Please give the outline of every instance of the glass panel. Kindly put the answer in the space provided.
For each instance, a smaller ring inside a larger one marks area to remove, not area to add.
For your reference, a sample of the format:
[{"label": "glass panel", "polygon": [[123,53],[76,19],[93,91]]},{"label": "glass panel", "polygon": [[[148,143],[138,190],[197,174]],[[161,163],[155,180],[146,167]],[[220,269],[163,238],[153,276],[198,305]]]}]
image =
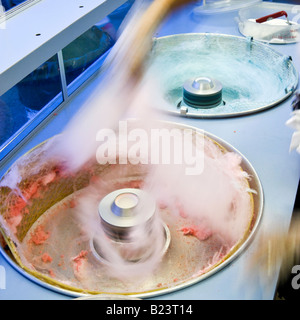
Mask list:
[{"label": "glass panel", "polygon": [[[26,77],[16,85],[0,97],[0,160],[18,144],[23,139],[60,104],[63,102],[60,73],[57,55],[55,55]],[[116,40],[118,30],[124,18],[135,0],[129,0],[108,16],[79,37],[62,50],[66,75],[66,81],[69,86],[68,91],[69,95],[91,76],[94,72],[100,68],[106,55],[105,55],[114,44]],[[25,1],[17,0],[6,0],[1,3],[7,9],[12,8],[22,2],[27,3],[38,1],[39,0],[29,0]]]},{"label": "glass panel", "polygon": [[[113,12],[107,17],[95,25],[75,40],[62,50],[66,75],[66,81],[69,86],[72,82],[72,87],[67,89],[69,94],[70,94],[91,75],[94,71],[98,70],[101,66],[104,55],[114,44],[116,40],[118,30],[124,18],[135,0],[129,0]],[[85,72],[92,64],[95,68],[90,68],[89,72]],[[83,77],[78,77],[82,75],[83,73]],[[75,78],[78,80],[74,82]]]},{"label": "glass panel", "polygon": [[[3,148],[4,144],[13,138],[14,138],[18,132],[19,138],[24,138],[28,131],[24,128],[34,121],[37,116],[43,111],[42,109],[61,93],[61,84],[57,56],[55,55],[30,74],[4,94],[0,98],[0,159],[2,152],[1,147]],[[62,98],[60,98],[60,102],[62,102]],[[23,135],[19,133],[23,131]]]},{"label": "glass panel", "polygon": [[264,0],[266,1],[273,2],[282,3],[295,4],[299,5],[299,0]]},{"label": "glass panel", "polygon": [[111,36],[105,31],[100,27],[94,26],[87,31],[75,40],[62,50],[64,61],[66,76],[67,85],[69,84],[98,59],[109,49],[113,46],[114,42]]},{"label": "glass panel", "polygon": [[19,11],[20,10],[25,9],[34,4],[37,2],[42,1],[40,0],[0,0],[0,5],[2,4],[4,11],[10,14],[11,12],[15,11],[15,13]]},{"label": "glass panel", "polygon": [[26,77],[20,82],[17,85],[19,100],[27,109],[29,113],[41,110],[44,106],[58,94],[61,90],[61,85],[59,69],[57,55],[55,55]]},{"label": "glass panel", "polygon": [[5,11],[7,11],[16,6],[22,3],[28,1],[26,0],[2,0],[2,6],[4,7]]},{"label": "glass panel", "polygon": [[134,0],[129,0],[122,5],[110,14],[108,16],[109,21],[113,27],[114,32],[115,34],[118,32],[119,28],[122,23],[124,19],[124,18],[130,9],[134,2]]}]

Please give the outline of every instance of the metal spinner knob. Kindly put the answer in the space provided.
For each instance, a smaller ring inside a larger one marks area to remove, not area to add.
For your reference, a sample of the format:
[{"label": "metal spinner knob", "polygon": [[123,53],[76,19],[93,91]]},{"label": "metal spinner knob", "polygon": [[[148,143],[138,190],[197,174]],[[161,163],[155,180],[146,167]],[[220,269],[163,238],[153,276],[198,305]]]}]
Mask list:
[{"label": "metal spinner knob", "polygon": [[108,237],[115,240],[120,240],[124,241],[128,240],[131,229],[137,226],[150,222],[156,211],[156,201],[145,192],[139,189],[128,188],[126,189],[122,189],[112,192],[102,199],[99,205],[99,213],[104,230]]},{"label": "metal spinner knob", "polygon": [[[111,249],[116,251],[123,259],[129,262],[136,262],[147,259],[154,254],[152,245],[158,240],[158,234],[162,235],[163,240],[159,244],[160,256],[164,255],[168,248],[170,243],[170,232],[166,224],[158,220],[159,224],[155,223],[156,205],[156,201],[146,192],[139,189],[128,188],[114,191],[103,198],[99,205],[99,213],[101,220],[101,224],[108,239],[101,239],[104,241],[109,241],[111,245]],[[97,241],[92,240],[91,247],[93,253],[97,260],[103,263],[108,263],[106,253],[101,249],[101,244]],[[138,227],[142,232],[135,233]]]},{"label": "metal spinner knob", "polygon": [[184,83],[183,90],[183,101],[188,105],[197,108],[208,108],[213,107],[219,105],[222,101],[222,85],[219,81],[212,79],[208,77],[200,77],[194,78],[189,79]]}]

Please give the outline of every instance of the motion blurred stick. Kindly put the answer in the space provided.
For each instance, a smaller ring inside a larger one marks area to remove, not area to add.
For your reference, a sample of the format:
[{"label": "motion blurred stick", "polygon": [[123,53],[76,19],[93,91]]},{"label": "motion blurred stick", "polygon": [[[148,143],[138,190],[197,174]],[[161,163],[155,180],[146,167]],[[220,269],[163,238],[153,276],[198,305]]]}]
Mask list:
[{"label": "motion blurred stick", "polygon": [[269,232],[262,235],[259,240],[259,245],[257,250],[253,256],[249,264],[249,270],[256,270],[259,266],[260,272],[270,277],[274,272],[280,263],[282,274],[290,274],[291,270],[291,266],[297,262],[297,260],[299,264],[300,250],[300,220],[298,217],[292,224],[291,228],[287,234],[277,231]]},{"label": "motion blurred stick", "polygon": [[[117,42],[113,47],[105,61],[101,71],[106,76],[92,93],[86,103],[76,115],[71,120],[65,130],[60,144],[57,147],[57,154],[63,154],[70,170],[76,170],[96,155],[99,142],[95,139],[100,129],[109,128],[113,130],[117,133],[119,129],[119,120],[129,117],[141,117],[141,113],[147,112],[148,116],[150,107],[146,104],[150,102],[149,96],[153,97],[152,86],[154,81],[144,78],[147,56],[152,47],[153,34],[155,30],[165,17],[175,9],[194,0],[156,0],[149,5],[147,0],[147,8],[145,12],[145,2],[137,1],[130,13],[123,23],[123,29]],[[108,108],[103,106],[108,104]],[[138,111],[139,116],[135,115]],[[76,139],[77,143],[73,143]]]},{"label": "motion blurred stick", "polygon": [[163,20],[173,11],[181,6],[194,1],[195,0],[155,0],[150,6],[142,16],[138,22],[135,28],[136,32],[132,41],[131,46],[128,53],[126,61],[129,65],[130,74],[135,80],[140,78],[143,73],[143,65],[148,53],[151,49],[152,42],[152,38],[153,34]]}]

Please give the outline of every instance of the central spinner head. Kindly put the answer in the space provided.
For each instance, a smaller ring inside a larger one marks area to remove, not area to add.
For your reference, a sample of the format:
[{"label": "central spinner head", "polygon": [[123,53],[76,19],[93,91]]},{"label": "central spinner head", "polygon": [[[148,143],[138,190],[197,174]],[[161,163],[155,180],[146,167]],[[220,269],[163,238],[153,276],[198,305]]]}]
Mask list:
[{"label": "central spinner head", "polygon": [[209,108],[217,106],[222,103],[222,84],[217,80],[207,77],[200,77],[194,78],[189,79],[184,83],[183,90],[183,100],[186,104],[195,108]]},{"label": "central spinner head", "polygon": [[149,228],[150,230],[151,221],[155,214],[156,210],[156,202],[149,194],[139,189],[128,188],[126,189],[122,189],[112,192],[102,199],[99,205],[99,213],[104,230],[108,237],[117,241],[130,241],[130,231],[135,227],[145,224],[149,224]]},{"label": "central spinner head", "polygon": [[[167,226],[159,218],[156,214],[156,201],[146,192],[139,189],[128,188],[115,191],[103,198],[99,205],[99,213],[103,229],[111,246],[111,249],[116,251],[123,259],[129,262],[133,262],[144,261],[157,254],[161,257],[165,254],[168,249],[170,242],[170,232]],[[91,245],[95,256],[101,262],[108,263],[108,255],[99,242],[93,241]]]}]

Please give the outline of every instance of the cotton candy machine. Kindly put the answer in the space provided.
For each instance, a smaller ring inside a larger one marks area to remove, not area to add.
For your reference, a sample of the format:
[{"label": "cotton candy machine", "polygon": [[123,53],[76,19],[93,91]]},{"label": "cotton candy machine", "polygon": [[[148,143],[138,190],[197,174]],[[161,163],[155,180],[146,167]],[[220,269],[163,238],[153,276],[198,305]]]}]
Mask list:
[{"label": "cotton candy machine", "polygon": [[291,57],[282,55],[268,46],[249,38],[242,38],[233,36],[217,34],[179,34],[156,39],[152,55],[151,71],[158,77],[168,103],[161,106],[161,111],[186,117],[203,118],[219,118],[239,116],[255,113],[275,106],[289,97],[294,91],[298,83],[298,75]]},{"label": "cotton candy machine", "polygon": [[[211,134],[180,124],[159,121],[158,129],[177,129],[178,133],[191,132],[195,146],[202,156],[203,169],[199,175],[181,175],[181,164],[176,175],[168,171],[172,165],[163,166],[150,164],[100,164],[93,159],[76,172],[69,172],[63,159],[58,158],[52,154],[53,147],[61,137],[57,136],[36,147],[17,161],[1,180],[0,197],[0,213],[1,231],[5,239],[0,250],[11,265],[25,276],[41,285],[75,297],[91,294],[121,295],[143,298],[163,294],[189,286],[207,278],[230,263],[246,249],[260,223],[263,206],[262,188],[257,174],[247,159],[229,144]],[[129,128],[136,128],[139,121],[129,121]],[[181,183],[174,183],[179,178]]]}]

